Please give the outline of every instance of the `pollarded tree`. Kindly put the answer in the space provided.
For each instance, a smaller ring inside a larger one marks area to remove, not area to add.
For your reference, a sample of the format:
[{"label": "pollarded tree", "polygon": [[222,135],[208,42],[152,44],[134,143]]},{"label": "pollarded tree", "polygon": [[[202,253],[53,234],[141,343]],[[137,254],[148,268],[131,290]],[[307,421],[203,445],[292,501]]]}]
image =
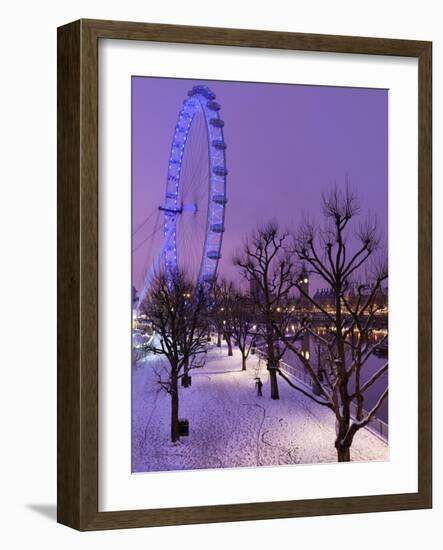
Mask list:
[{"label": "pollarded tree", "polygon": [[289,305],[291,298],[291,292],[294,288],[296,281],[293,260],[286,250],[285,245],[289,245],[289,234],[281,231],[275,221],[257,229],[250,239],[246,242],[242,251],[234,259],[234,264],[240,267],[244,276],[249,283],[251,300],[257,328],[256,332],[264,341],[264,352],[266,356],[266,362],[269,373],[272,399],[279,399],[277,376],[280,361],[285,353],[285,347],[282,343],[281,334],[287,326]]},{"label": "pollarded tree", "polygon": [[177,272],[174,276],[159,275],[152,284],[150,291],[141,308],[141,312],[146,315],[147,319],[151,324],[154,334],[148,348],[152,353],[164,356],[166,361],[158,380],[160,386],[171,396],[171,441],[176,442],[179,438],[179,381],[188,375],[189,370],[203,366],[207,348],[207,341],[208,323],[206,294],[204,288],[193,288],[191,282],[187,280],[183,273]]},{"label": "pollarded tree", "polygon": [[227,344],[228,350],[228,356],[233,356],[232,344],[233,334],[233,329],[231,321],[231,310],[233,306],[234,296],[234,288],[233,283],[223,279],[222,279],[214,284],[212,288],[213,303],[212,306],[212,319],[217,332],[217,344],[219,348],[221,344],[222,335]]},{"label": "pollarded tree", "polygon": [[[335,187],[323,197],[323,214],[325,221],[323,228],[316,228],[312,223],[304,222],[294,238],[294,252],[299,259],[329,290],[332,302],[328,307],[309,295],[300,283],[295,283],[300,293],[311,303],[313,312],[329,326],[328,334],[320,334],[308,320],[303,322],[302,330],[307,331],[319,346],[321,352],[307,357],[293,342],[285,341],[286,347],[296,355],[310,377],[315,391],[311,393],[280,370],[277,371],[292,387],[334,412],[336,419],[336,435],[335,445],[339,462],[351,460],[350,451],[354,437],[358,430],[368,425],[377,413],[388,395],[387,380],[385,387],[369,410],[365,411],[368,391],[379,380],[387,374],[388,360],[371,376],[364,371],[374,350],[388,337],[374,343],[372,336],[380,310],[384,307],[377,298],[386,282],[388,275],[386,264],[378,260],[368,269],[380,243],[376,223],[369,218],[357,228],[354,222],[360,210],[355,196],[347,186],[342,190]],[[315,360],[316,355],[322,357],[320,366]],[[275,328],[282,335],[281,327]]]},{"label": "pollarded tree", "polygon": [[232,328],[233,338],[242,355],[242,370],[246,370],[246,363],[254,343],[253,332],[254,323],[253,310],[251,299],[249,295],[237,289],[233,294],[233,298],[230,313],[230,321]]}]

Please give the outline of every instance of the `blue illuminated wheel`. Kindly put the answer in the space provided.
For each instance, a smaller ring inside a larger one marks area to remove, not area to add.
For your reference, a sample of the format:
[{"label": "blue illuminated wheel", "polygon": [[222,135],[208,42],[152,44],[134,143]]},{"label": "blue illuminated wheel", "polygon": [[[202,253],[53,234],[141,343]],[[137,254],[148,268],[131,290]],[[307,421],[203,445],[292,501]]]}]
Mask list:
[{"label": "blue illuminated wheel", "polygon": [[160,208],[164,214],[164,246],[162,252],[166,274],[171,274],[181,270],[197,285],[204,283],[211,284],[216,278],[218,263],[221,257],[222,240],[225,229],[226,183],[226,145],[223,132],[224,123],[220,117],[220,105],[215,101],[216,95],[206,86],[194,86],[184,101],[178,116],[170,151],[164,204]]},{"label": "blue illuminated wheel", "polygon": [[215,101],[216,96],[208,87],[199,85],[193,87],[184,101],[175,126],[169,158],[164,203],[158,207],[163,213],[163,244],[155,262],[146,277],[139,301],[139,305],[143,303],[152,282],[162,263],[168,277],[181,270],[195,286],[203,285],[210,287],[216,278],[225,227],[226,189],[226,145],[223,132],[224,123],[220,117],[220,105]]}]

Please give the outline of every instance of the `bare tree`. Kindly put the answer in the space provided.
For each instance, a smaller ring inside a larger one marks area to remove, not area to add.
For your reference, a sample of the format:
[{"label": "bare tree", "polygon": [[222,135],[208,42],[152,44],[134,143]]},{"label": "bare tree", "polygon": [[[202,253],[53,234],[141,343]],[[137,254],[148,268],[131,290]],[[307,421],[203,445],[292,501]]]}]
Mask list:
[{"label": "bare tree", "polygon": [[253,332],[254,323],[253,318],[253,310],[251,300],[248,294],[243,293],[239,290],[236,290],[233,295],[233,299],[230,311],[230,321],[232,328],[233,336],[234,340],[242,355],[242,370],[246,370],[246,363],[254,343]]},{"label": "bare tree", "polygon": [[250,286],[250,293],[257,326],[257,333],[264,339],[267,368],[269,372],[272,399],[279,399],[277,372],[281,358],[285,352],[285,347],[281,342],[281,333],[287,324],[287,314],[291,291],[294,287],[295,282],[293,261],[285,249],[285,245],[288,244],[289,234],[281,231],[276,222],[271,222],[258,229],[246,243],[242,252],[234,258],[234,263],[241,268],[243,274]]},{"label": "bare tree", "polygon": [[221,345],[221,337],[223,337],[227,344],[228,350],[228,357],[233,355],[232,343],[233,333],[233,329],[231,321],[231,310],[233,305],[234,295],[234,284],[223,279],[215,283],[212,288],[213,300],[213,314],[212,319],[217,332],[217,344],[219,348]]},{"label": "bare tree", "polygon": [[[332,302],[330,308],[307,294],[300,282],[295,283],[300,293],[311,303],[313,312],[330,328],[327,334],[320,334],[311,321],[304,319],[301,330],[308,332],[317,344],[317,358],[321,359],[315,363],[315,354],[309,358],[292,342],[285,340],[286,347],[296,355],[310,377],[315,390],[311,393],[280,370],[277,371],[291,386],[320,404],[332,410],[336,418],[336,436],[335,445],[339,462],[349,461],[352,442],[357,431],[370,423],[387,397],[389,391],[386,387],[369,411],[365,412],[364,405],[368,389],[388,371],[388,361],[370,377],[363,377],[364,368],[374,351],[387,337],[375,343],[371,337],[381,306],[376,299],[389,275],[384,262],[376,262],[369,268],[380,242],[375,221],[369,218],[354,231],[354,239],[349,239],[354,219],[359,213],[359,204],[347,184],[343,191],[335,187],[323,197],[323,213],[326,225],[321,229],[316,229],[313,223],[304,222],[294,238],[294,252],[302,263],[309,267],[309,272],[317,277],[331,290]],[[281,327],[276,328],[282,337]],[[357,406],[353,414],[353,404]]]},{"label": "bare tree", "polygon": [[145,301],[142,305],[141,310],[146,316],[152,327],[154,334],[148,348],[152,353],[164,356],[168,360],[158,379],[159,385],[171,396],[171,441],[176,442],[179,438],[179,380],[188,375],[189,370],[203,366],[207,347],[207,305],[206,294],[203,288],[194,288],[182,273],[178,273],[171,277],[161,274],[156,278]]}]

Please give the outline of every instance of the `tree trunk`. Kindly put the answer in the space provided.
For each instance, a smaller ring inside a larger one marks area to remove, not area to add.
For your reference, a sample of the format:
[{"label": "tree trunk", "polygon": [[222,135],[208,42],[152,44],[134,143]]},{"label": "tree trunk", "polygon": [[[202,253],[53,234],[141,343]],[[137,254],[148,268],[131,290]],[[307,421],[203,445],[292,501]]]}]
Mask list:
[{"label": "tree trunk", "polygon": [[271,399],[275,400],[279,399],[279,393],[278,386],[276,369],[271,367],[268,367],[268,369],[270,377],[270,381]]},{"label": "tree trunk", "polygon": [[177,377],[173,377],[171,381],[172,388],[171,389],[171,440],[173,443],[179,440],[179,407],[178,384]]},{"label": "tree trunk", "polygon": [[217,347],[221,347],[221,334],[222,333],[218,332],[217,337]]},{"label": "tree trunk", "polygon": [[276,355],[278,342],[278,339],[273,327],[271,315],[268,313],[266,320],[266,332],[265,336],[266,348],[266,356],[267,370],[269,371],[270,383],[270,393],[271,399],[275,400],[279,399],[279,394],[277,376],[276,370],[279,368],[279,360]]},{"label": "tree trunk", "polygon": [[242,371],[245,371],[246,369],[246,358],[242,353]]},{"label": "tree trunk", "polygon": [[346,447],[339,445],[336,444],[338,460],[338,462],[349,462],[351,461],[350,454],[350,447]]},{"label": "tree trunk", "polygon": [[[323,382],[323,376],[321,360],[321,345],[322,344],[318,343],[317,350],[317,377],[319,381],[319,382]],[[321,388],[319,384],[313,381],[312,382],[312,390],[314,394],[320,396],[321,394]]]},{"label": "tree trunk", "polygon": [[189,383],[189,360],[187,360],[184,365],[184,369],[183,380],[182,386],[185,388],[188,388],[190,384]]},{"label": "tree trunk", "polygon": [[335,447],[337,451],[337,456],[338,462],[351,462],[350,454],[350,450],[352,442],[352,438],[350,441],[346,436],[348,432],[349,428],[349,421],[346,417],[339,420],[336,425],[336,434]]},{"label": "tree trunk", "polygon": [[228,356],[233,356],[233,352],[231,340],[228,336],[226,339],[228,347]]}]

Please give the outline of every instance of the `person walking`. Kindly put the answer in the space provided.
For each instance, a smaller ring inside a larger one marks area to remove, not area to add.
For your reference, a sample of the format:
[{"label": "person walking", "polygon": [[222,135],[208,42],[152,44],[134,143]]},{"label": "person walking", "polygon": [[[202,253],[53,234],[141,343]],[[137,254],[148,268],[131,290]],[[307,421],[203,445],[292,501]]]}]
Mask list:
[{"label": "person walking", "polygon": [[257,376],[256,380],[257,396],[262,396],[262,390],[263,384],[260,378],[258,377]]}]

